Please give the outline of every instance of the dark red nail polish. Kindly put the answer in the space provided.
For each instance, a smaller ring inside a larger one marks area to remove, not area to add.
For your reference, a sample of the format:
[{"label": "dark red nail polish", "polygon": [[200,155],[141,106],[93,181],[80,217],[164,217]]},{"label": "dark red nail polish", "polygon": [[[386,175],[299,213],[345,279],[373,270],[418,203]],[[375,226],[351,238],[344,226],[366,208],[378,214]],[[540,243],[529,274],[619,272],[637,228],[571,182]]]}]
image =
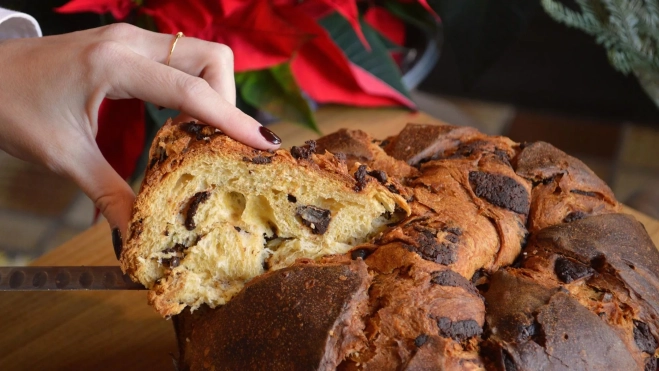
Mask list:
[{"label": "dark red nail polish", "polygon": [[123,245],[121,233],[119,229],[117,228],[113,228],[112,231],[112,242],[114,250],[117,260],[119,260],[123,247]]},{"label": "dark red nail polish", "polygon": [[281,138],[277,136],[274,132],[263,126],[262,125],[259,129],[259,130],[262,136],[269,142],[273,144],[281,144]]}]

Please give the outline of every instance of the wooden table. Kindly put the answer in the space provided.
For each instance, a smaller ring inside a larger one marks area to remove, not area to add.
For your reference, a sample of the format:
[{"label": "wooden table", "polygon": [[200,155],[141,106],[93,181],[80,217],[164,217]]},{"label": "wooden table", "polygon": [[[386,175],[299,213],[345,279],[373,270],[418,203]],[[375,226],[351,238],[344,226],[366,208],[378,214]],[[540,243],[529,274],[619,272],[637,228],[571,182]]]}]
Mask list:
[{"label": "wooden table", "polygon": [[[176,353],[176,347],[172,323],[159,317],[146,302],[145,291],[129,292],[78,292],[0,292],[0,370],[174,370],[171,355]],[[441,122],[421,113],[414,113],[393,109],[352,109],[329,107],[318,111],[319,125],[325,134],[344,127],[359,128],[381,138],[398,132],[407,122],[436,123]],[[95,226],[37,260],[33,265],[117,265],[112,248],[109,227],[104,223]],[[285,146],[297,145],[316,136],[309,131],[287,123],[280,123],[270,127],[283,138]],[[634,211],[626,209],[644,223],[655,244],[659,246],[659,222]]]}]

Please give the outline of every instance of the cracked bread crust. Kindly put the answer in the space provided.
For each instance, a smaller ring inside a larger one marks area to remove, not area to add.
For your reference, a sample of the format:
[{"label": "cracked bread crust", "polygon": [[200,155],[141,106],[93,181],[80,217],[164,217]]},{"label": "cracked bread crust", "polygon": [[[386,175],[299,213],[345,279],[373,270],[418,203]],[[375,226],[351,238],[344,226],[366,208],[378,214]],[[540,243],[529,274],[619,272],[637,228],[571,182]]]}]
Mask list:
[{"label": "cracked bread crust", "polygon": [[368,174],[360,176],[360,165],[349,169],[343,160],[329,153],[317,154],[308,147],[306,157],[298,156],[302,151],[260,151],[237,142],[215,129],[195,122],[175,124],[170,121],[159,132],[150,150],[149,168],[134,206],[121,261],[124,271],[150,289],[148,296],[149,302],[163,317],[177,314],[186,306],[196,308],[203,304],[214,306],[224,304],[241,290],[245,282],[267,271],[291,265],[299,258],[315,258],[325,255],[347,252],[354,245],[364,242],[410,211],[403,197],[388,190],[402,187],[393,178],[383,182]]}]

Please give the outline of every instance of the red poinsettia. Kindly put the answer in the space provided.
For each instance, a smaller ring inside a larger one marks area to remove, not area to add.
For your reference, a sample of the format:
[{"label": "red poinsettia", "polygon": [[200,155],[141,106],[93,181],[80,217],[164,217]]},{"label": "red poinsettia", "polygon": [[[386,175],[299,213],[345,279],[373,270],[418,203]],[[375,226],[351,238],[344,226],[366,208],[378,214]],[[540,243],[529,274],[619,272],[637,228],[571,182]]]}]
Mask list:
[{"label": "red poinsettia", "polygon": [[[228,45],[234,52],[235,71],[240,74],[263,70],[285,63],[289,63],[294,80],[307,95],[318,103],[334,103],[363,106],[387,106],[400,105],[415,109],[414,103],[404,94],[361,67],[353,63],[332,38],[328,31],[319,24],[319,20],[334,12],[340,14],[350,25],[367,51],[370,47],[361,26],[356,0],[192,0],[183,2],[179,0],[73,0],[55,10],[62,13],[91,12],[112,14],[119,21],[124,20],[132,13],[153,18],[159,32],[175,34],[181,30],[185,35]],[[113,113],[133,109],[136,113],[121,115],[125,124],[125,117],[134,117],[141,121],[144,114],[144,107],[141,102],[131,101],[104,102],[99,115],[99,146],[122,175],[127,176],[140,154],[134,148],[142,148],[144,127],[135,137],[125,133],[135,134],[134,130],[122,130],[124,134],[118,134],[116,128],[108,129],[110,121],[114,124]],[[403,44],[405,28],[401,20],[382,7],[370,6],[362,19],[394,44]],[[436,16],[425,0],[399,0],[404,3],[417,2]],[[124,153],[114,156],[112,151]]]}]

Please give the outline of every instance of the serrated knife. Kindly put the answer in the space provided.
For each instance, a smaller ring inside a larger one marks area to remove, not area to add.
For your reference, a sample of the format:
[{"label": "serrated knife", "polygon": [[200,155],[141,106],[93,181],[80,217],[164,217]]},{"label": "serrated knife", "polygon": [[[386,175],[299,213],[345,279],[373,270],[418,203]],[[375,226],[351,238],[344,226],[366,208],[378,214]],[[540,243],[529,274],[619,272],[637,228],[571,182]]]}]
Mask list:
[{"label": "serrated knife", "polygon": [[131,280],[129,276],[123,274],[119,266],[35,266],[33,267],[0,267],[0,291],[64,291],[87,290],[145,290],[144,286]]}]

